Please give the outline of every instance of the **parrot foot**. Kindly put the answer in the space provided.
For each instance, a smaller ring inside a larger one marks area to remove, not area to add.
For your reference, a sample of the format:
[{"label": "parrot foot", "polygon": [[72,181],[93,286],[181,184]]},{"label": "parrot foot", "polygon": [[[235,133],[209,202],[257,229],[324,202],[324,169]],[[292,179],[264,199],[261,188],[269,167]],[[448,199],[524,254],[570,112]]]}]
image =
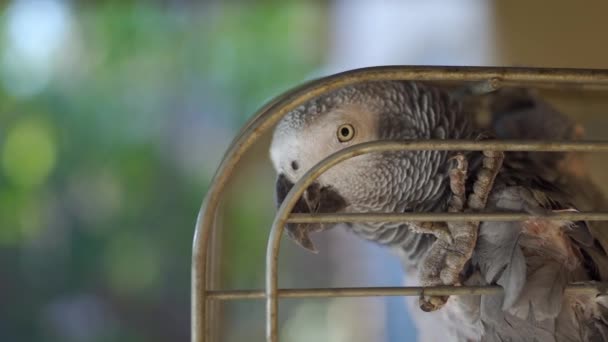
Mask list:
[{"label": "parrot foot", "polygon": [[[460,281],[460,274],[471,257],[477,241],[479,222],[446,222],[451,237],[451,241],[439,239],[434,243],[425,260],[422,268],[421,281],[425,286],[440,285],[458,285]],[[493,187],[494,181],[501,167],[504,156],[503,152],[497,151],[483,151],[483,168],[479,171],[473,187],[473,192],[466,198],[466,182],[468,174],[468,165],[467,160],[463,154],[459,153],[451,158],[457,161],[455,167],[451,169],[449,173],[452,196],[448,202],[448,212],[463,212],[469,209],[478,211],[485,209],[487,199]],[[419,305],[423,311],[434,311],[440,309],[447,301],[450,296],[426,296],[422,295],[419,300]]]},{"label": "parrot foot", "polygon": [[[421,280],[424,286],[444,285],[443,276],[450,280],[447,284],[454,284],[453,277],[454,273],[459,274],[461,270],[455,270],[453,266],[457,266],[459,260],[464,256],[456,251],[453,246],[463,246],[462,242],[457,243],[453,238],[453,233],[461,234],[462,223],[458,223],[458,230],[452,222],[435,223],[435,225],[443,224],[447,229],[451,240],[439,239],[432,246],[424,261],[422,269]],[[456,161],[456,165],[449,171],[450,183],[450,187],[452,195],[449,201],[448,208],[448,212],[462,212],[466,202],[466,182],[468,170],[468,162],[466,158],[463,154],[459,153],[449,159]],[[431,296],[421,295],[419,299],[419,304],[421,309],[426,312],[439,310],[447,301],[450,296]],[[458,240],[462,240],[461,236]]]},{"label": "parrot foot", "polygon": [[[450,181],[450,186],[452,193],[449,203],[449,212],[462,212],[466,202],[466,190],[465,186],[467,176],[468,162],[466,158],[463,154],[459,153],[449,159],[456,161],[456,166],[449,171]],[[445,241],[452,245],[453,239],[452,234],[448,226],[445,222],[427,222],[417,223],[409,223],[409,225],[413,231],[419,233],[432,234],[439,240]]]},{"label": "parrot foot", "polygon": [[479,222],[455,222],[448,225],[454,236],[454,243],[448,246],[443,268],[440,273],[440,277],[444,285],[454,285],[460,282],[460,275],[466,264],[471,258],[476,242]]},{"label": "parrot foot", "polygon": [[[439,275],[443,269],[448,249],[448,247],[452,244],[443,240],[436,240],[423,261],[423,265],[420,269],[421,273],[420,276],[421,282],[423,286],[432,286],[443,285]],[[422,311],[429,312],[439,310],[447,301],[449,297],[447,296],[432,296],[422,293],[419,299],[419,305]]]},{"label": "parrot foot", "polygon": [[[460,274],[471,257],[476,244],[479,226],[479,222],[448,222],[448,227],[454,239],[454,243],[449,246],[445,261],[445,267],[441,270],[440,277],[442,281],[445,285],[452,285],[457,284],[460,280]],[[500,151],[483,151],[483,165],[477,174],[477,178],[473,186],[473,191],[469,196],[467,202],[467,209],[478,211],[484,210],[489,196],[492,190],[496,176],[500,170],[504,157],[504,153]],[[462,179],[467,180],[461,176],[452,178],[452,174],[458,174],[466,171],[461,165],[457,165],[454,172],[450,172],[450,177],[451,185],[453,189],[454,197],[459,197],[464,187]],[[453,207],[449,208],[454,211],[463,211],[462,208]]]}]

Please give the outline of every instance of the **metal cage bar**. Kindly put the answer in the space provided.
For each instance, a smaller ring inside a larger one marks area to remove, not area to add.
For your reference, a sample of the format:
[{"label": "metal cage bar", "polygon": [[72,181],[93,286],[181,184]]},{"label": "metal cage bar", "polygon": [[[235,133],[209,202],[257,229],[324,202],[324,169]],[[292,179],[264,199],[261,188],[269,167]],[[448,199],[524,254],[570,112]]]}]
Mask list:
[{"label": "metal cage bar", "polygon": [[[434,295],[488,295],[497,294],[502,291],[501,286],[461,286],[457,287],[451,286],[415,287],[358,287],[336,288],[317,288],[295,289],[278,289],[278,298],[316,298],[339,297],[361,297],[384,296],[418,296],[423,294]],[[253,300],[266,298],[265,290],[218,290],[216,291],[208,291],[208,297],[215,300],[229,301],[236,300]],[[566,288],[566,292],[571,294],[580,293],[593,293],[608,294],[608,288],[589,283],[578,283],[570,285]]]},{"label": "metal cage bar", "polygon": [[[477,86],[481,92],[498,88],[501,85],[524,85],[538,87],[595,88],[608,86],[608,70],[476,67],[385,66],[354,70],[311,81],[276,98],[261,108],[241,131],[230,146],[213,178],[198,215],[193,240],[191,302],[191,340],[195,342],[209,341],[211,327],[206,324],[209,315],[207,303],[211,300],[220,300],[232,295],[218,295],[225,292],[207,288],[209,248],[209,242],[215,219],[225,186],[232,175],[238,162],[249,149],[262,135],[270,130],[285,114],[308,101],[323,94],[351,84],[367,81],[394,80],[461,82],[480,82]],[[298,295],[301,291],[319,294],[318,296],[330,296],[346,293],[356,294],[364,289],[333,292],[338,289],[283,290],[278,290],[276,285],[276,263],[279,256],[271,251],[276,246],[278,250],[283,225],[287,222],[293,203],[288,204],[286,198],[275,220],[268,245],[267,264],[275,267],[274,282],[267,267],[267,283],[266,293],[268,316],[267,329],[267,337],[269,341],[277,341],[276,320],[278,296]],[[503,146],[493,145],[501,142],[494,142],[484,147],[493,147],[499,150],[513,150],[505,147],[522,148],[521,151],[560,151],[568,150],[587,151],[606,151],[605,143],[528,142],[524,143],[503,142]],[[336,163],[348,153],[363,154],[368,149],[379,148],[371,146],[357,146],[358,151],[350,150],[338,156],[334,155]],[[459,142],[457,143],[470,144],[468,150],[480,150],[487,142]],[[388,295],[391,291],[369,289],[369,294]],[[304,190],[294,186],[288,197],[293,202],[295,194]],[[586,215],[594,215],[598,219],[605,219],[604,213],[581,213],[580,219]],[[464,150],[463,146],[450,142],[450,149]],[[331,161],[326,160],[327,164],[317,166],[317,171],[327,167]],[[451,288],[449,291],[467,291],[463,288]],[[559,219],[560,215],[552,215],[547,219]],[[307,179],[303,178],[299,186],[305,183]],[[392,150],[402,150],[402,145]],[[410,290],[398,288],[405,293]],[[418,141],[418,150],[423,146]],[[343,219],[337,217],[329,218],[324,219]],[[292,219],[303,219],[295,216]],[[406,219],[402,217],[393,219]]]}]

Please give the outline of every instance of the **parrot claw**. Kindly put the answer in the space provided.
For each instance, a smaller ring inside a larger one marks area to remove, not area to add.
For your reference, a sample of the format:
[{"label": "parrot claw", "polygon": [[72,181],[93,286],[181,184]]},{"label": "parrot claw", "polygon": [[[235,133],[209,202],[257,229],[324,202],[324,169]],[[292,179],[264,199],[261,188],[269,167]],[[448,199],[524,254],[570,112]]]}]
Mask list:
[{"label": "parrot claw", "polygon": [[436,311],[442,308],[447,302],[449,298],[448,296],[425,296],[423,293],[419,298],[419,305],[422,311],[427,312],[431,312]]}]

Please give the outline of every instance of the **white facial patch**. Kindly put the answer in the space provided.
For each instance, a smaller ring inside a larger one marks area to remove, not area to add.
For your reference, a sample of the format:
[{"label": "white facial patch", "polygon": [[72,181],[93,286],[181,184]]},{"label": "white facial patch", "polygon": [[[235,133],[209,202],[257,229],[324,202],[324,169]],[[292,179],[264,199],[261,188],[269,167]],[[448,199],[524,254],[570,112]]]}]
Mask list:
[{"label": "white facial patch", "polygon": [[[376,115],[359,105],[349,104],[330,112],[322,114],[306,127],[303,122],[299,125],[290,124],[288,116],[277,127],[271,144],[270,155],[274,167],[277,172],[285,174],[293,183],[307,171],[325,158],[338,151],[352,145],[377,139],[377,120]],[[338,138],[338,129],[345,124],[351,125],[355,128],[354,138],[347,142],[340,142]],[[330,170],[319,178],[320,181],[329,178],[335,178],[327,176],[335,173]],[[352,161],[343,163],[355,168],[357,163]],[[292,167],[295,163],[297,170]]]}]

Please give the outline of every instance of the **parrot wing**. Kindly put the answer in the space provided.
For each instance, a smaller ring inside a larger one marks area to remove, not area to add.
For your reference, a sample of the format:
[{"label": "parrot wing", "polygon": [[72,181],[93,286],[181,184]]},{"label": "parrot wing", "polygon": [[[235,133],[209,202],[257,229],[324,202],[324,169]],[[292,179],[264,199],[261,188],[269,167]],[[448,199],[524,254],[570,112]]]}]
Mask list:
[{"label": "parrot wing", "polygon": [[[554,140],[578,140],[584,137],[584,128],[556,109],[528,88],[504,88],[490,95],[491,129],[499,139]],[[531,168],[538,171],[536,179],[531,180],[536,187],[551,195],[547,200],[553,202],[553,209],[574,208],[580,211],[599,211],[608,209],[608,200],[592,179],[585,162],[585,156],[579,152],[509,152],[509,168]],[[592,258],[599,264],[605,264],[604,256],[608,250],[608,222],[594,221],[585,223],[591,236],[602,248],[602,252],[591,251]],[[601,280],[608,280],[608,268],[600,268]],[[579,240],[585,238],[579,234]],[[580,230],[572,233],[578,234]]]},{"label": "parrot wing", "polygon": [[[494,341],[599,341],[608,339],[607,309],[606,297],[593,294],[564,294],[565,286],[574,281],[600,281],[608,279],[608,257],[606,253],[607,241],[603,223],[533,220],[522,222],[484,222],[481,226],[473,261],[486,284],[500,284],[504,289],[504,295],[482,296],[480,308],[485,340]],[[604,209],[606,200],[587,172],[581,156],[573,153],[556,153],[512,152],[507,154],[488,205],[488,210],[503,211],[524,211],[532,213],[545,213],[549,211],[578,210],[582,211]],[[501,139],[529,139],[570,140],[580,138],[582,130],[576,124],[526,89],[510,89],[493,94],[491,130]]]}]

